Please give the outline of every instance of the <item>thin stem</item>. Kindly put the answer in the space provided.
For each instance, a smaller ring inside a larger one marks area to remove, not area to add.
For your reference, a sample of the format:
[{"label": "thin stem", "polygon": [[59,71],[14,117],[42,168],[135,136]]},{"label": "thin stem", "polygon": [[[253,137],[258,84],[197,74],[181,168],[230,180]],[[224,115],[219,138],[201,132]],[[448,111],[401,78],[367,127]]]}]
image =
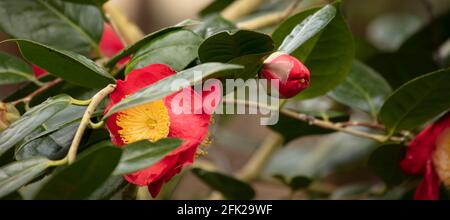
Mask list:
[{"label": "thin stem", "polygon": [[144,35],[137,25],[132,22],[124,15],[122,11],[111,2],[108,2],[103,5],[103,10],[108,18],[112,26],[118,35],[121,40],[125,45],[129,45],[133,44],[143,38]]},{"label": "thin stem", "polygon": [[[236,173],[236,178],[237,178],[243,181],[250,182],[258,178],[262,170],[270,157],[276,150],[282,144],[283,140],[282,136],[275,132],[271,132],[265,139],[245,165]],[[223,199],[223,196],[218,192],[212,192],[209,198],[211,200],[218,200]]]},{"label": "thin stem", "polygon": [[236,175],[238,178],[244,181],[252,181],[258,177],[267,161],[275,150],[282,144],[283,140],[282,136],[275,132],[271,132],[265,139],[261,145],[244,166],[240,169]]},{"label": "thin stem", "polygon": [[301,2],[301,0],[296,0],[285,10],[268,14],[248,20],[249,21],[243,21],[236,24],[237,28],[243,29],[254,30],[269,26],[274,25],[284,20],[297,10],[298,6]]},{"label": "thin stem", "polygon": [[51,167],[66,165],[68,161],[68,157],[67,156],[63,158],[64,159],[54,161],[50,161],[48,162],[48,166]]},{"label": "thin stem", "polygon": [[78,149],[80,143],[85,130],[89,125],[91,121],[92,114],[94,113],[96,108],[104,98],[108,96],[110,93],[114,91],[115,87],[116,86],[111,84],[106,87],[93,96],[92,100],[86,110],[82,118],[71,145],[68,154],[68,163],[71,164],[75,161]]},{"label": "thin stem", "polygon": [[366,122],[354,121],[350,121],[346,122],[338,123],[335,124],[344,127],[356,126],[357,127],[366,127],[375,129],[379,130],[384,131],[386,130],[385,126],[380,124]]},{"label": "thin stem", "polygon": [[353,122],[351,121],[347,122],[335,123],[325,120],[321,120],[311,116],[293,111],[288,109],[276,109],[270,106],[258,103],[247,101],[249,100],[242,100],[226,99],[222,101],[225,103],[233,104],[231,103],[245,105],[251,107],[255,107],[264,108],[268,110],[275,111],[279,111],[283,114],[295,119],[309,123],[309,124],[328,129],[342,132],[356,136],[362,137],[374,140],[380,142],[392,141],[395,142],[403,142],[407,139],[404,137],[398,137],[375,134],[365,132],[348,128],[348,126],[357,126],[373,128],[382,129],[385,126],[372,124],[364,122]]},{"label": "thin stem", "polygon": [[93,99],[84,100],[80,100],[72,98],[71,99],[70,103],[74,105],[82,106],[86,106],[90,104],[92,100]]},{"label": "thin stem", "polygon": [[374,140],[380,142],[392,141],[397,142],[403,142],[405,137],[391,137],[383,135],[369,133],[357,130],[350,129],[340,124],[336,124],[332,122],[320,120],[312,116],[300,113],[287,109],[280,109],[280,113],[284,114],[292,118],[309,123],[309,124],[328,129],[342,132],[356,136],[362,137]]},{"label": "thin stem", "polygon": [[235,21],[244,16],[256,10],[264,1],[265,0],[238,0],[236,1],[235,1],[222,11],[221,16],[226,19],[231,21]]},{"label": "thin stem", "polygon": [[89,127],[92,129],[98,129],[102,127],[103,127],[104,123],[104,122],[103,120],[96,123],[93,122],[89,120]]},{"label": "thin stem", "polygon": [[11,103],[12,105],[16,105],[22,103],[27,103],[31,101],[34,97],[40,94],[46,90],[58,84],[63,81],[63,80],[59,78],[52,81],[48,82],[44,84],[39,88],[32,93],[28,95],[27,96],[12,102]]}]

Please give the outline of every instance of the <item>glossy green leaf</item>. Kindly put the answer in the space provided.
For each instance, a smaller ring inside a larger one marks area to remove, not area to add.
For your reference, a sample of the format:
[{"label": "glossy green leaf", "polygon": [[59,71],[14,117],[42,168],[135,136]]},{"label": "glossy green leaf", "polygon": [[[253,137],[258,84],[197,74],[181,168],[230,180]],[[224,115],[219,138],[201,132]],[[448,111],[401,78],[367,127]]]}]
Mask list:
[{"label": "glossy green leaf", "polygon": [[388,96],[393,92],[388,82],[375,71],[360,61],[355,61],[353,64],[352,70],[343,83],[342,83],[328,94],[335,100],[341,103],[369,113],[372,117],[376,118],[379,110]]},{"label": "glossy green leaf", "polygon": [[127,145],[123,148],[123,152],[122,157],[119,164],[116,169],[113,173],[115,175],[128,174],[140,170],[144,169],[158,162],[168,154],[174,150],[181,145],[182,141],[178,139],[163,139],[159,141],[154,143],[145,140]]},{"label": "glossy green leaf", "polygon": [[427,122],[438,116],[444,112],[450,110],[450,97],[446,94],[450,94],[450,69],[446,69],[424,75],[413,80],[405,84],[395,91],[387,100],[382,107],[379,114],[379,119],[387,128],[391,134],[402,130],[414,128]]},{"label": "glossy green leaf", "polygon": [[88,199],[91,200],[104,200],[109,199],[117,193],[121,191],[123,189],[128,185],[128,183],[124,178],[123,176],[110,176],[103,184],[103,185],[99,187],[96,191],[91,194]]},{"label": "glossy green leaf", "polygon": [[277,50],[287,53],[292,53],[296,50],[307,41],[322,31],[333,19],[336,15],[336,8],[330,5],[327,5],[322,8],[313,14],[304,19],[304,20],[292,29],[292,32],[287,35]]},{"label": "glossy green leaf", "polygon": [[149,42],[139,50],[136,53],[128,64],[126,70],[127,73],[134,69],[142,68],[151,64],[165,64],[177,71],[183,70],[185,68],[198,56],[197,53],[199,46],[203,39],[196,34],[189,30],[179,29],[181,30],[174,30],[158,37]]},{"label": "glossy green leaf", "polygon": [[24,114],[20,119],[16,121],[9,127],[0,134],[0,155],[2,154],[19,142],[25,137],[50,118],[58,112],[63,109],[67,107],[70,103],[71,97],[64,95],[60,95],[49,99],[43,103],[39,105],[34,107]]},{"label": "glossy green leaf", "polygon": [[0,168],[0,197],[5,196],[15,191],[24,185],[31,181],[43,172],[48,166],[48,160],[44,158],[31,158],[31,159],[15,162],[7,165]]},{"label": "glossy green leaf", "polygon": [[103,147],[89,153],[79,158],[76,162],[69,166],[57,171],[45,185],[40,190],[35,197],[35,199],[43,199],[47,200],[62,199],[69,200],[86,199],[100,187],[106,181],[117,165],[120,159],[122,151],[118,148],[114,147]]},{"label": "glossy green leaf", "polygon": [[223,72],[219,74],[213,76],[211,76],[215,78],[230,79],[241,79],[245,80],[249,79],[254,78],[258,75],[259,71],[263,65],[263,58],[270,55],[271,51],[269,52],[258,54],[254,54],[246,55],[232,59],[227,63],[233,64],[240,65],[244,67],[244,69],[242,70],[238,70]]},{"label": "glossy green leaf", "polygon": [[0,52],[0,85],[20,83],[30,81],[35,83],[40,84],[35,78],[32,70],[30,66],[26,63],[18,58],[8,54]]},{"label": "glossy green leaf", "polygon": [[227,31],[231,33],[237,32],[238,30],[236,26],[231,22],[225,19],[218,14],[216,15],[212,15],[205,18],[202,23],[192,30],[200,36],[207,38],[218,33],[223,31]]},{"label": "glossy green leaf", "polygon": [[94,50],[98,50],[98,43],[101,38],[103,30],[103,19],[99,10],[93,6],[69,3],[56,0],[13,0],[0,0],[0,28],[14,38],[19,38],[26,39],[42,43],[57,48],[76,52],[86,54]]},{"label": "glossy green leaf", "polygon": [[68,151],[74,136],[79,125],[79,121],[76,121],[63,126],[55,131],[51,131],[43,130],[41,133],[29,135],[28,139],[16,149],[15,156],[16,160],[22,160],[34,157],[39,156],[45,157],[52,160],[56,160],[61,159],[66,155]]},{"label": "glossy green leaf", "polygon": [[[284,142],[289,142],[300,137],[311,135],[319,135],[326,134],[334,132],[333,130],[326,129],[312,125],[306,122],[302,122],[282,114],[280,114],[278,123],[274,125],[269,126],[269,128],[281,134],[284,138]],[[349,115],[336,112],[328,112],[320,113],[308,112],[307,115],[312,115],[319,119],[327,118],[329,120],[333,122],[343,122],[349,120]]]},{"label": "glossy green leaf", "polygon": [[[351,68],[354,55],[354,48],[352,35],[344,20],[340,10],[337,10],[336,16],[321,32],[305,42],[291,54],[304,63],[310,69],[311,75],[311,80],[310,87],[298,95],[297,98],[302,99],[307,99],[323,95],[344,81]],[[311,9],[295,15],[283,22],[274,32],[272,36],[277,47],[281,45],[283,41],[297,25],[319,10],[320,9]],[[340,3],[332,5],[337,8],[340,8]]]},{"label": "glossy green leaf", "polygon": [[60,77],[69,82],[81,86],[91,88],[102,88],[116,81],[110,74],[100,67],[93,61],[81,55],[67,51],[58,50],[39,43],[27,40],[15,40],[20,48],[22,55],[31,62],[47,70],[53,75]]},{"label": "glossy green leaf", "polygon": [[191,170],[196,176],[206,184],[213,189],[218,191],[223,194],[226,199],[235,200],[247,200],[251,199],[256,195],[252,187],[246,183],[245,183],[230,176],[215,172],[209,171],[204,170],[199,168],[195,168]]},{"label": "glossy green leaf", "polygon": [[397,185],[401,183],[408,178],[406,174],[401,170],[400,165],[400,161],[404,158],[405,154],[405,145],[391,144],[378,147],[371,155],[368,162],[369,167],[377,176],[383,180],[388,187],[392,187]]},{"label": "glossy green leaf", "polygon": [[205,40],[201,45],[199,49],[199,55],[200,61],[204,63],[209,62],[228,62],[233,59],[239,57],[252,54],[257,54],[266,53],[272,51],[274,47],[272,39],[268,36],[264,34],[256,32],[250,31],[242,30],[235,33],[231,34],[225,31],[214,35]]},{"label": "glossy green leaf", "polygon": [[228,64],[216,63],[206,63],[194,67],[177,73],[177,74],[165,78],[153,84],[148,86],[129,96],[125,98],[118,103],[114,107],[113,106],[105,117],[108,117],[112,114],[122,110],[157,100],[161,99],[182,89],[188,81],[189,85],[193,85],[202,81],[202,79],[217,72],[234,70],[242,68],[241,66]]},{"label": "glossy green leaf", "polygon": [[142,48],[153,41],[161,37],[162,36],[174,31],[183,29],[186,25],[187,26],[195,24],[192,20],[186,20],[174,26],[165,28],[147,35],[137,42],[127,47],[119,52],[114,56],[107,62],[106,67],[110,68],[114,67],[117,63],[128,56],[129,56],[135,53]]}]

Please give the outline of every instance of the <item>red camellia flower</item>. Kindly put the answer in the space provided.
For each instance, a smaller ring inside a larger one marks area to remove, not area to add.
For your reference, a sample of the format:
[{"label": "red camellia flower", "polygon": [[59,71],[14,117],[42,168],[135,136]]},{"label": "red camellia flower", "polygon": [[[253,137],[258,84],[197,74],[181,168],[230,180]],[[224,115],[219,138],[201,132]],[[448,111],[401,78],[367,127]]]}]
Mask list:
[{"label": "red camellia flower", "polygon": [[430,125],[420,132],[412,142],[408,146],[405,158],[401,161],[400,165],[403,171],[410,174],[425,175],[422,181],[418,186],[414,195],[414,198],[420,200],[435,200],[439,198],[440,183],[442,179],[446,185],[450,184],[448,177],[450,171],[450,167],[448,161],[450,158],[450,141],[448,141],[450,134],[450,113],[448,113],[434,123]]},{"label": "red camellia flower", "polygon": [[[105,23],[104,26],[102,37],[99,43],[99,47],[102,54],[104,56],[109,58],[113,56],[124,48],[124,44],[123,44],[118,36],[110,25]],[[33,71],[36,78],[37,78],[46,74],[46,70],[43,69],[35,65],[33,65]],[[119,62],[119,65],[124,65],[128,62],[130,58],[125,58]]]},{"label": "red camellia flower", "polygon": [[310,71],[299,60],[292,56],[288,54],[280,52],[275,52],[268,57],[264,62],[263,67],[260,74],[264,78],[270,80],[274,79],[279,81],[277,88],[276,88],[281,98],[290,98],[297,95],[300,92],[309,87],[310,77]]},{"label": "red camellia flower", "polygon": [[[211,87],[212,92],[202,92],[201,94],[188,87],[163,99],[121,111],[110,116],[107,121],[106,126],[110,133],[113,144],[120,146],[142,140],[147,140],[154,142],[167,137],[171,137],[178,138],[183,140],[183,144],[163,158],[162,160],[148,168],[125,176],[126,180],[131,183],[141,186],[147,186],[150,192],[153,197],[157,196],[163,184],[169,180],[181,170],[185,166],[193,162],[198,147],[207,135],[212,110],[216,107],[220,100],[221,96],[221,90]],[[116,88],[110,96],[110,102],[105,111],[105,114],[116,104],[124,98],[132,94],[141,89],[175,73],[170,67],[160,64],[154,64],[144,68],[135,70],[129,73],[124,81],[118,80]],[[188,104],[189,111],[179,113],[177,108],[181,104],[183,105],[190,101],[193,102],[200,102],[200,106]],[[205,113],[204,106],[210,107]],[[205,104],[206,100],[210,101],[209,105]],[[184,97],[181,103],[179,97]],[[186,93],[188,97],[186,100]]]}]

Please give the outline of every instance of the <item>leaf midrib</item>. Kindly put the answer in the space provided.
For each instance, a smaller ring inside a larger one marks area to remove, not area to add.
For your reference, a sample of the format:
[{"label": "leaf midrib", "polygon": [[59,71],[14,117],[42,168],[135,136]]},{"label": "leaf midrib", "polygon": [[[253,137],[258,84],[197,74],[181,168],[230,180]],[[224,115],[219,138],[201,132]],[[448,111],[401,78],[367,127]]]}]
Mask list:
[{"label": "leaf midrib", "polygon": [[64,21],[70,26],[85,37],[89,42],[89,43],[97,52],[99,51],[99,47],[95,39],[92,38],[86,31],[81,28],[72,20],[63,14],[59,12],[56,8],[41,0],[37,0],[37,2],[59,17]]}]

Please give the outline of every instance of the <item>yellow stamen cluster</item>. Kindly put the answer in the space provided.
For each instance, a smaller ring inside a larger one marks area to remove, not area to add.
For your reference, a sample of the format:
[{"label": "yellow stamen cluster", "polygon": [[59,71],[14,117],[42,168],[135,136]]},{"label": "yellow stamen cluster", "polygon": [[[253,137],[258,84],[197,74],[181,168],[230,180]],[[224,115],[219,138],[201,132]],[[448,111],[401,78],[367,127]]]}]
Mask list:
[{"label": "yellow stamen cluster", "polygon": [[163,138],[167,137],[169,133],[170,119],[168,114],[168,110],[164,104],[165,103],[161,100],[149,103],[121,111],[118,115],[116,123],[121,128],[118,132],[124,143],[128,144],[142,140],[148,140],[152,142],[155,142]]}]

